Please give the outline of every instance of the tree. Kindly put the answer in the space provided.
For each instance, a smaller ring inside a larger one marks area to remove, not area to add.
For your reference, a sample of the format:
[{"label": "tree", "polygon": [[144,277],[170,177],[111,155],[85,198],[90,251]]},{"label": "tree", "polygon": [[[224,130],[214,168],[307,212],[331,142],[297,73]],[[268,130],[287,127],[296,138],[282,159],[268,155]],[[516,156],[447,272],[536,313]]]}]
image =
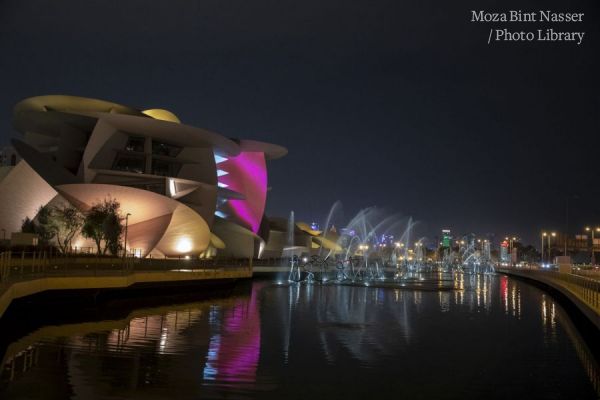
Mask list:
[{"label": "tree", "polygon": [[515,243],[514,246],[517,249],[520,260],[531,263],[539,261],[541,258],[541,254],[533,246],[529,245],[525,246],[520,243]]},{"label": "tree", "polygon": [[121,235],[123,231],[123,227],[122,222],[123,218],[117,213],[113,213],[108,215],[103,224],[103,227],[105,234],[106,245],[105,250],[108,249],[112,255],[117,255],[121,247]]},{"label": "tree", "polygon": [[115,256],[121,247],[120,242],[120,238],[123,231],[123,226],[122,224],[123,218],[120,214],[120,203],[115,199],[108,198],[99,203],[93,205],[86,214],[83,222],[82,231],[83,236],[94,240],[97,247],[97,254],[106,254],[107,249]]},{"label": "tree", "polygon": [[24,233],[33,233],[38,235],[39,243],[44,246],[48,246],[55,235],[55,228],[52,216],[52,211],[50,207],[46,205],[39,207],[36,217],[32,220],[27,217],[22,221],[21,231]]},{"label": "tree", "polygon": [[46,205],[39,208],[36,218],[37,222],[36,227],[36,232],[38,235],[40,244],[44,246],[48,246],[53,238],[54,238],[56,229],[52,217],[52,211],[50,207]]},{"label": "tree", "polygon": [[54,207],[52,210],[52,214],[53,226],[55,230],[55,234],[58,245],[62,253],[66,253],[70,251],[73,238],[77,235],[83,225],[84,219],[83,215],[75,207],[68,205],[60,207]]},{"label": "tree", "polygon": [[36,227],[34,222],[28,217],[26,217],[22,222],[21,228],[21,232],[26,233],[36,233]]}]

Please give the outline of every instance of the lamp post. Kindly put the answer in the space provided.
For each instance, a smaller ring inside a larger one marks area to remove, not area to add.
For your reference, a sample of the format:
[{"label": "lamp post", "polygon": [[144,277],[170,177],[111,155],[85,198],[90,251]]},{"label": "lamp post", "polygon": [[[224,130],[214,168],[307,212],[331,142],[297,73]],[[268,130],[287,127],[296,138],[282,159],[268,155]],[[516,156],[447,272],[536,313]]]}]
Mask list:
[{"label": "lamp post", "polygon": [[591,232],[591,240],[592,238],[591,247],[591,265],[594,266],[595,264],[595,259],[594,242],[595,236],[594,238],[594,233],[596,232],[600,232],[600,228],[598,227],[594,228],[586,227],[585,229],[586,231]]},{"label": "lamp post", "polygon": [[547,236],[548,235],[547,232],[542,232],[541,243],[541,259],[542,265],[544,262],[544,240]]},{"label": "lamp post", "polygon": [[552,257],[551,248],[551,238],[556,237],[556,232],[551,232],[550,236],[549,234],[548,237],[548,256],[550,262],[551,260],[551,255]]},{"label": "lamp post", "polygon": [[360,244],[358,247],[358,248],[360,251],[361,256],[364,256],[369,248],[369,246],[365,244]]},{"label": "lamp post", "polygon": [[132,213],[127,213],[125,219],[125,226],[124,245],[124,258],[126,258],[127,244],[128,225],[128,219],[131,214]]}]

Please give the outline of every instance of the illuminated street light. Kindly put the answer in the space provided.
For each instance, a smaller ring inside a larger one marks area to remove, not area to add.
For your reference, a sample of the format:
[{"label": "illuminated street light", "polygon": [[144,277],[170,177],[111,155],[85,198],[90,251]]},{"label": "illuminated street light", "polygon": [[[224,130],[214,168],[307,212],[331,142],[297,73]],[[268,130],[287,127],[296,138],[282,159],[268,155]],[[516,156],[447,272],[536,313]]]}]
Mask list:
[{"label": "illuminated street light", "polygon": [[548,236],[547,232],[542,232],[541,243],[541,261],[543,265],[545,259],[544,258],[544,238]]},{"label": "illuminated street light", "polygon": [[127,243],[128,225],[128,217],[132,215],[131,213],[127,213],[125,219],[125,225],[124,244],[124,258],[126,257],[127,247]]},{"label": "illuminated street light", "polygon": [[585,230],[589,232],[591,232],[591,240],[592,238],[591,245],[591,265],[594,266],[595,264],[595,250],[594,252],[595,238],[594,233],[596,232],[600,232],[600,227],[591,228],[586,226]]},{"label": "illuminated street light", "polygon": [[[551,238],[556,237],[556,232],[552,232],[549,234],[547,234],[548,242],[548,260],[550,263],[552,254],[551,251]],[[544,236],[546,236],[545,234]]]}]

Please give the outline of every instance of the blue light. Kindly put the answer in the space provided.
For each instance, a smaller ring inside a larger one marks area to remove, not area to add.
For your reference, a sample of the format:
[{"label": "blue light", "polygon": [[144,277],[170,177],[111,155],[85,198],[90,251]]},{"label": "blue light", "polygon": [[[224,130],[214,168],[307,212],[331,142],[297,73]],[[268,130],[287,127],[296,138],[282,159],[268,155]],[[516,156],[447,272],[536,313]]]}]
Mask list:
[{"label": "blue light", "polygon": [[222,162],[229,160],[226,158],[215,154],[214,157],[216,165],[217,164],[221,163]]}]

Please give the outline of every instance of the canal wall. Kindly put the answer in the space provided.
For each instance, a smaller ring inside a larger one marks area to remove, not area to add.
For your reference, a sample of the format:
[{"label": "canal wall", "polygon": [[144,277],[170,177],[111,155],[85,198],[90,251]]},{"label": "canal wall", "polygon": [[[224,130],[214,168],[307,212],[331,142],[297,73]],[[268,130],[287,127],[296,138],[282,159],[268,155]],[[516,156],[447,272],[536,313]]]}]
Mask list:
[{"label": "canal wall", "polygon": [[553,294],[557,295],[565,300],[572,305],[572,310],[580,313],[578,320],[589,328],[596,331],[595,333],[600,333],[600,281],[586,277],[571,274],[552,271],[528,270],[513,268],[498,268],[497,272],[527,280],[542,287]]},{"label": "canal wall", "polygon": [[169,288],[173,291],[188,286],[200,286],[221,285],[225,282],[234,282],[239,279],[252,279],[252,263],[247,260],[238,260],[234,263],[221,263],[191,260],[131,260],[100,258],[70,258],[50,259],[42,257],[29,259],[0,256],[0,318],[14,301],[43,293],[91,293],[96,294],[109,291],[124,293],[131,292],[160,293],[162,289]]}]

